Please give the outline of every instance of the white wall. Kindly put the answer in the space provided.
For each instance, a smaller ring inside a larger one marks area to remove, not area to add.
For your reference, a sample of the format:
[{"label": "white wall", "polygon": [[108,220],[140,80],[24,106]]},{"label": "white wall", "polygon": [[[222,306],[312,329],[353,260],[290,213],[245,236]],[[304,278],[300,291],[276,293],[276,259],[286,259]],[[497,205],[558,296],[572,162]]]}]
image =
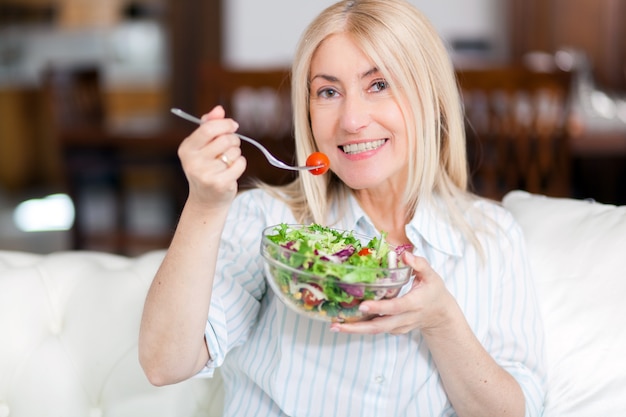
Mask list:
[{"label": "white wall", "polygon": [[[233,67],[254,68],[288,66],[301,33],[313,17],[336,0],[229,0],[224,2],[224,19],[225,41],[224,50],[225,64]],[[444,38],[449,41],[461,38],[484,38],[492,43],[498,56],[506,54],[504,42],[504,7],[501,0],[409,0],[428,16]]]},{"label": "white wall", "polygon": [[226,64],[235,67],[261,67],[284,66],[290,64],[295,48],[301,33],[312,19],[325,8],[336,0],[229,0],[223,2],[224,12],[224,24],[225,32],[224,59]]},{"label": "white wall", "polygon": [[465,36],[474,37],[484,37],[494,40],[499,40],[505,29],[505,17],[504,2],[499,0],[409,0],[427,15],[443,37],[448,39]]}]

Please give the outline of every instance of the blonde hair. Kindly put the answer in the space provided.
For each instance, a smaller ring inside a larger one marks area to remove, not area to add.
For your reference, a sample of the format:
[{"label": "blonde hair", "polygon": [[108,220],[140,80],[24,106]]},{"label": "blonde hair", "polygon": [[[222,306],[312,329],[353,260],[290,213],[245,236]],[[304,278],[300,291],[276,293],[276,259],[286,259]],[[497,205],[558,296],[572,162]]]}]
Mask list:
[{"label": "blonde hair", "polygon": [[[309,73],[312,59],[320,44],[331,35],[337,33],[348,34],[389,81],[395,95],[405,98],[408,107],[403,109],[409,135],[409,163],[407,187],[403,196],[409,212],[413,214],[418,202],[440,197],[449,210],[451,219],[472,235],[461,216],[472,196],[467,190],[468,179],[465,137],[460,96],[453,67],[447,49],[435,30],[423,14],[404,0],[356,0],[338,2],[324,10],[306,29],[297,48],[291,74],[294,126],[297,160],[301,164],[305,162],[307,155],[317,150],[309,120]],[[311,221],[326,224],[332,202],[341,199],[351,191],[330,171],[322,176],[300,175],[295,182],[282,189],[284,199],[291,207],[297,219],[302,222]]]}]

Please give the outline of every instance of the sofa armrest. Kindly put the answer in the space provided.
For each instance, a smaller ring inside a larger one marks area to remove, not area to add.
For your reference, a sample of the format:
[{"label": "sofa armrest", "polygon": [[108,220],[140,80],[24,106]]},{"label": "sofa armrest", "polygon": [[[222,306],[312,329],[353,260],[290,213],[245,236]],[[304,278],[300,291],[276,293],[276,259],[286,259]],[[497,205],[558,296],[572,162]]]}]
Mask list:
[{"label": "sofa armrest", "polygon": [[626,208],[580,200],[547,197],[516,191],[508,194],[503,200],[504,206],[511,211],[524,230],[545,324],[549,373],[545,416],[573,417],[626,416],[626,368],[624,360],[626,349],[626,331],[622,328],[626,310]]}]

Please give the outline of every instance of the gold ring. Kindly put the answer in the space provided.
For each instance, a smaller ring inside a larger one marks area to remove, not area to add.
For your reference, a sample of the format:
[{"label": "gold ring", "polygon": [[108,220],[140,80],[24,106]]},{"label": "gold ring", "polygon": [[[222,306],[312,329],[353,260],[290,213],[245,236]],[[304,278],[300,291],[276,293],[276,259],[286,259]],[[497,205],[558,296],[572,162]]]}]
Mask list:
[{"label": "gold ring", "polygon": [[225,153],[222,153],[219,158],[229,169],[232,164],[233,162],[227,157]]}]

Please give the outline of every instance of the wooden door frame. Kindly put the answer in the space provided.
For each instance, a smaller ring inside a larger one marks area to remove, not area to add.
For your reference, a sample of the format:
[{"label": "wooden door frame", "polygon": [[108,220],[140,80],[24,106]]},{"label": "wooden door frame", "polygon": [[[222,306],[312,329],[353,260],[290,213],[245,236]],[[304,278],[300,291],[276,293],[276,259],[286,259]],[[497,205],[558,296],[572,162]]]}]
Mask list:
[{"label": "wooden door frame", "polygon": [[199,75],[199,69],[203,63],[220,63],[222,59],[222,27],[222,0],[168,0],[169,15],[168,26],[170,33],[170,43],[169,47],[170,61],[170,79],[168,96],[171,106],[184,108],[194,111],[196,107]]}]

